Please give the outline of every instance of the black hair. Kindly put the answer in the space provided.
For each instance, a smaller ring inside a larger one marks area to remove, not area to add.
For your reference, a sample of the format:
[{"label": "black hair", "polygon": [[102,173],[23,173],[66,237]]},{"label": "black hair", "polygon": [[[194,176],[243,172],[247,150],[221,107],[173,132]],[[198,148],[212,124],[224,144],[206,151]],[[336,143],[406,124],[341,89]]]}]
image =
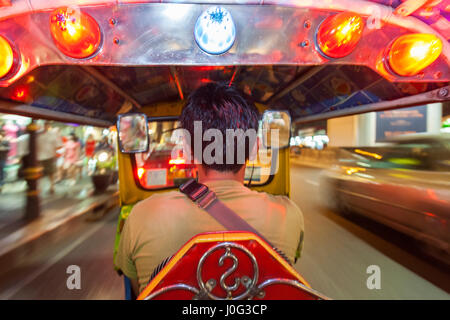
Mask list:
[{"label": "black hair", "polygon": [[[183,109],[180,118],[180,126],[190,133],[191,139],[187,141],[191,150],[191,155],[194,156],[194,121],[201,121],[202,127],[202,137],[206,130],[211,129],[217,129],[222,133],[223,139],[223,162],[208,164],[202,161],[203,168],[224,172],[228,171],[237,172],[241,169],[244,164],[242,162],[238,163],[238,137],[234,137],[234,141],[226,141],[226,129],[241,129],[245,132],[251,128],[257,132],[260,117],[259,113],[254,103],[247,97],[232,86],[220,83],[208,83],[207,85],[197,88],[189,97],[187,103]],[[249,160],[250,152],[254,145],[254,141],[250,141],[249,137],[244,137],[245,149],[245,160]],[[233,143],[234,147],[234,161],[231,163],[227,163],[226,158],[227,144]],[[202,155],[205,148],[210,142],[205,142],[200,138],[202,146]],[[212,156],[216,156],[213,152]]]},{"label": "black hair", "polygon": [[71,140],[72,138],[74,142],[78,142],[79,140],[79,139],[75,132],[71,132],[70,134]]}]

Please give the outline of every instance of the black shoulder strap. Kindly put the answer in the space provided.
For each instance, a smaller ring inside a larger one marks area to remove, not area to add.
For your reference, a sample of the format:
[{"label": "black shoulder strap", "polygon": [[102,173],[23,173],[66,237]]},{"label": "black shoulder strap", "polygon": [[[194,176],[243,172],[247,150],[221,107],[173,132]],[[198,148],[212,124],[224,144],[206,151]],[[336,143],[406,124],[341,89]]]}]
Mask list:
[{"label": "black shoulder strap", "polygon": [[229,231],[247,231],[252,232],[260,237],[266,242],[290,264],[292,264],[285,254],[275,247],[261,234],[237,214],[218,199],[213,191],[209,190],[208,187],[195,181],[196,180],[192,179],[180,186],[180,192],[185,194],[195,203],[209,214]]}]

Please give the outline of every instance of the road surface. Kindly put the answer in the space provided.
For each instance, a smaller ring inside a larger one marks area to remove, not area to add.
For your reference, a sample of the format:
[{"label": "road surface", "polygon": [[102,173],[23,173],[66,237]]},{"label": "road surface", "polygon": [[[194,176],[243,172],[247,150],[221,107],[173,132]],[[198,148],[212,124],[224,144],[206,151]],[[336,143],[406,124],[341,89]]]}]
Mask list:
[{"label": "road surface", "polygon": [[[417,250],[416,244],[413,240],[391,229],[359,216],[350,218],[346,218],[322,206],[323,194],[319,189],[319,179],[320,169],[291,165],[291,197],[300,207],[304,215],[305,225],[305,238],[304,253],[296,265],[296,269],[302,274],[312,287],[334,299],[450,299],[450,269]],[[368,289],[367,283],[368,279],[373,273],[372,269],[366,270],[371,266],[378,266],[380,273],[380,289]]]}]

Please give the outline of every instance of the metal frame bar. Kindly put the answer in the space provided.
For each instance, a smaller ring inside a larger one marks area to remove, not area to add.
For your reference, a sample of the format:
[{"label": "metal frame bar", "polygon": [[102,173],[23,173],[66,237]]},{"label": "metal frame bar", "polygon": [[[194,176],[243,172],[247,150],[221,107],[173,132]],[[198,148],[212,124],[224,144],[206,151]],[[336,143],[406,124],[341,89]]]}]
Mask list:
[{"label": "metal frame bar", "polygon": [[125,92],[119,87],[105,76],[103,75],[92,66],[80,66],[81,68],[93,77],[110,88],[115,91],[121,96],[132,103],[137,109],[141,109],[142,107],[137,101]]},{"label": "metal frame bar", "polygon": [[363,113],[381,111],[414,106],[445,101],[450,101],[450,85],[423,93],[394,100],[378,102],[364,105],[346,108],[345,109],[328,112],[322,114],[309,116],[305,117],[293,122],[293,124],[302,124],[331,118],[335,118]]},{"label": "metal frame bar", "polygon": [[177,87],[180,98],[180,100],[184,100],[184,98],[183,89],[179,80],[178,74],[174,66],[170,66],[169,69],[169,71],[171,75],[174,79],[175,83]]},{"label": "metal frame bar", "polygon": [[282,97],[294,89],[314,75],[323,69],[326,66],[314,66],[309,69],[305,72],[301,74],[295,79],[288,84],[285,88],[271,96],[265,103],[269,106],[275,101]]},{"label": "metal frame bar", "polygon": [[0,112],[14,114],[22,116],[58,121],[69,123],[76,123],[95,126],[102,127],[109,127],[115,124],[109,121],[101,120],[93,118],[81,116],[73,114],[36,107],[29,105],[11,102],[10,101],[0,100]]},{"label": "metal frame bar", "polygon": [[228,86],[231,86],[233,84],[235,77],[239,74],[240,70],[240,66],[235,66],[235,68],[231,78],[229,82]]}]

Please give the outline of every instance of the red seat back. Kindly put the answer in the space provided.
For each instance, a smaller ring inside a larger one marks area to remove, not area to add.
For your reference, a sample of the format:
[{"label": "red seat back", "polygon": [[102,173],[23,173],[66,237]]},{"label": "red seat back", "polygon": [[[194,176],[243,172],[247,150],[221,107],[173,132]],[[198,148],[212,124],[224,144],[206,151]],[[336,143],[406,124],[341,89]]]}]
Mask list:
[{"label": "red seat back", "polygon": [[253,233],[245,232],[216,232],[199,234],[186,243],[172,258],[166,265],[141,293],[137,300],[150,299],[175,300],[182,299],[212,299],[216,300],[229,299],[258,299],[281,300],[305,300],[324,299],[324,296],[311,289],[307,282],[276,252],[263,240]]}]

